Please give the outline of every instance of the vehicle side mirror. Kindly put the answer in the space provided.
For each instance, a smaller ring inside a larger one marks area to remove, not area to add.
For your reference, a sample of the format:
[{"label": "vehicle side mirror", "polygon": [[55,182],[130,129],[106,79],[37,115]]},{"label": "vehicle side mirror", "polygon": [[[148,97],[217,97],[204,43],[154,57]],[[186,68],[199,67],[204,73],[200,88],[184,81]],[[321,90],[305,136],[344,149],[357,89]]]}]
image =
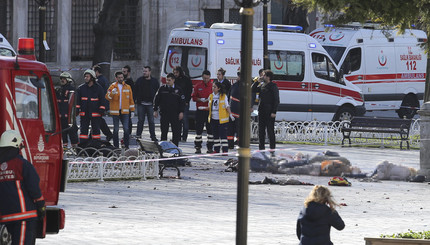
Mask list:
[{"label": "vehicle side mirror", "polygon": [[344,73],[343,69],[339,69],[341,70],[338,72],[338,77],[337,79],[338,83],[345,85],[344,78]]}]

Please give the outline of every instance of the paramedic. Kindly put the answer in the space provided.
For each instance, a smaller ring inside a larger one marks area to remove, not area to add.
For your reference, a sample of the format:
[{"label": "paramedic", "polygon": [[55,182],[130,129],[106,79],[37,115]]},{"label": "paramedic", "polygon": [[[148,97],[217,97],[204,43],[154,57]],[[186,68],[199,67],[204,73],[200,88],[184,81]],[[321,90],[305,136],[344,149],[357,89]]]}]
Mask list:
[{"label": "paramedic", "polygon": [[210,79],[211,73],[207,70],[202,71],[202,77],[203,81],[195,85],[194,90],[192,96],[193,101],[195,101],[197,109],[196,114],[196,134],[194,144],[196,150],[195,154],[200,154],[202,146],[202,137],[203,129],[206,125],[207,139],[207,144],[206,142],[207,149],[207,153],[213,153],[213,135],[210,123],[208,122],[209,110],[208,105],[209,97],[212,92],[212,82]]}]

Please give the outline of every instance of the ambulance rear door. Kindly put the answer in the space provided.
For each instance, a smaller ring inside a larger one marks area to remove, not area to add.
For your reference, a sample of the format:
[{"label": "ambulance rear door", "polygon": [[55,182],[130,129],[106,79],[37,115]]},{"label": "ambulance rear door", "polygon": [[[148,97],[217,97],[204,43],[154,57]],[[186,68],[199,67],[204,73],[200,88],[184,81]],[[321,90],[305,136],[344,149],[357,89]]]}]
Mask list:
[{"label": "ambulance rear door", "polygon": [[196,30],[191,30],[187,31],[183,30],[173,30],[169,38],[166,53],[166,57],[164,57],[164,65],[161,77],[165,79],[165,75],[173,71],[174,66],[181,66],[187,76],[188,76],[193,80],[201,76],[202,72],[207,69],[208,63],[208,57],[209,35],[208,31]]}]

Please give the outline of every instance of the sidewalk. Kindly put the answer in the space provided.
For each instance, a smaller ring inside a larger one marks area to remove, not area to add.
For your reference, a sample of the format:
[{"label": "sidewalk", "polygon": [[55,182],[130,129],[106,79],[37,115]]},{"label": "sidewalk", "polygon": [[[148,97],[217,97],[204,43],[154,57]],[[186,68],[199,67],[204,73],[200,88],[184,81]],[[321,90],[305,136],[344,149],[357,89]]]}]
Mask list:
[{"label": "sidewalk", "polygon": [[[204,157],[190,158],[193,167],[181,167],[182,179],[156,179],[142,180],[68,183],[66,192],[60,194],[60,205],[66,209],[66,228],[57,235],[49,235],[46,239],[38,240],[38,244],[191,244],[199,245],[206,244],[235,244],[236,224],[237,173],[225,172],[224,161],[230,157]],[[347,226],[343,231],[331,230],[333,244],[364,245],[364,237],[377,237],[381,234],[404,232],[410,229],[417,231],[429,230],[430,210],[430,186],[426,183],[416,183],[385,181],[378,183],[349,179],[352,183],[352,187],[330,187],[336,200],[347,205],[338,209]],[[313,186],[249,185],[248,244],[299,244],[295,234],[296,220],[305,198]],[[419,167],[419,150],[402,151],[393,149],[354,148],[335,146],[283,145],[277,144],[277,154],[285,153],[292,154],[299,152],[312,155],[326,150],[335,151],[366,172],[371,172],[380,161],[387,160],[391,162],[417,168]],[[305,182],[327,185],[329,177],[301,176],[289,176],[277,174],[251,172],[248,178],[252,181],[262,180],[265,176],[282,179],[293,178]],[[193,155],[194,151],[193,144],[194,134],[192,131],[187,142],[181,142],[180,146],[186,155]],[[252,150],[257,150],[258,145],[251,145]],[[148,134],[146,127],[144,133]]]}]

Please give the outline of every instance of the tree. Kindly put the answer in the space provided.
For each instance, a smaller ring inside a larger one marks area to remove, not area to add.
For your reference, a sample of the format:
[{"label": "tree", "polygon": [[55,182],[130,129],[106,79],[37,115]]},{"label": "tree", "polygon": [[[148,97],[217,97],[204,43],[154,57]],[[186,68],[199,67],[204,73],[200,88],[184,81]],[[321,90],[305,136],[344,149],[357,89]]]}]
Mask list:
[{"label": "tree", "polygon": [[[393,26],[397,28],[401,31],[415,26],[427,32],[427,37],[430,33],[430,0],[347,0],[291,0],[297,4],[303,6],[309,10],[318,10],[327,16],[325,20],[335,24],[343,24],[354,21],[364,23],[368,21],[377,22],[385,26]],[[428,55],[427,63],[426,80],[424,102],[430,101],[430,82],[429,78],[430,70],[430,59]],[[425,47],[427,54],[430,48],[430,42],[428,37]]]},{"label": "tree", "polygon": [[94,26],[95,39],[94,46],[94,52],[93,65],[102,63],[101,67],[104,75],[109,76],[110,70],[110,66],[111,58],[115,40],[118,32],[118,26],[119,20],[121,16],[121,11],[125,1],[117,0],[105,0],[101,11],[99,15],[98,22]]}]

